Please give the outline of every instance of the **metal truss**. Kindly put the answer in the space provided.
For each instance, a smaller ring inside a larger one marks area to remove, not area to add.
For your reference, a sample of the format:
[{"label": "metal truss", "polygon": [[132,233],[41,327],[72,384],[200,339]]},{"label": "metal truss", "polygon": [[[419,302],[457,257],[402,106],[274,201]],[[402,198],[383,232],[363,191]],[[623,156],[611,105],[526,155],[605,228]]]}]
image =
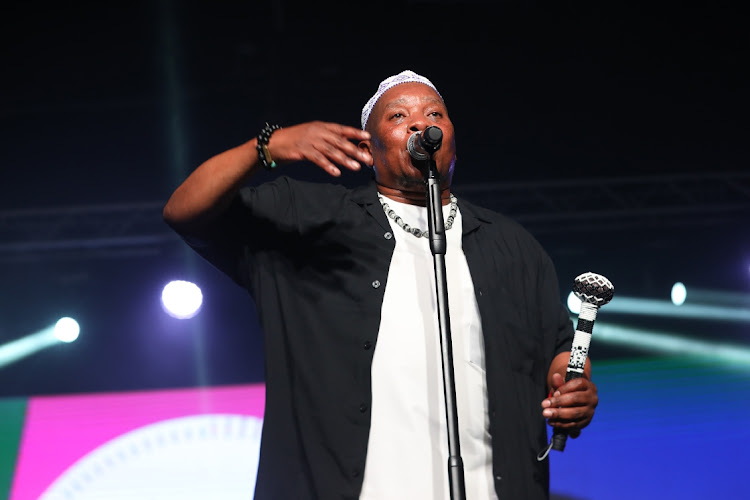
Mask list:
[{"label": "metal truss", "polygon": [[[711,225],[750,221],[750,173],[716,173],[679,175],[462,185],[453,186],[456,193],[478,204],[505,214],[518,221],[535,234],[546,234],[563,231],[613,231],[633,228]],[[139,203],[0,211],[0,262],[76,258],[119,258],[157,254],[180,240],[163,222],[161,214],[164,202]]]},{"label": "metal truss", "polygon": [[47,208],[39,208],[0,212],[0,261],[23,261],[43,259],[112,258],[152,255],[158,253],[165,244],[180,240],[167,226],[162,219],[163,202],[137,203]]},{"label": "metal truss", "polygon": [[627,228],[670,227],[732,223],[750,217],[750,173],[715,173],[660,176],[627,177],[454,186],[457,194],[462,193],[472,201],[510,216],[536,234],[565,231],[620,230]]}]

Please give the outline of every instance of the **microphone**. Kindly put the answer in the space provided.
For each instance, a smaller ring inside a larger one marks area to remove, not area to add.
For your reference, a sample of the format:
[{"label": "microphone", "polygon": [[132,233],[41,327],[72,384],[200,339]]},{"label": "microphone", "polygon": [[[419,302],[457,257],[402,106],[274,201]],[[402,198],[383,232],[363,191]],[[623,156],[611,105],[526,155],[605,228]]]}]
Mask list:
[{"label": "microphone", "polygon": [[[578,321],[572,344],[570,356],[565,378],[566,382],[583,376],[585,364],[587,357],[594,323],[599,308],[605,305],[612,299],[614,292],[614,287],[608,279],[600,275],[589,272],[577,276],[574,281],[573,292],[581,301],[581,309],[578,317]],[[550,443],[537,456],[538,461],[544,460],[551,449],[559,451],[564,451],[568,435],[567,431],[555,428]]]},{"label": "microphone", "polygon": [[428,160],[441,147],[443,135],[441,129],[435,126],[428,126],[422,133],[418,132],[414,132],[409,138],[407,142],[407,150],[413,159],[420,161]]},{"label": "microphone", "polygon": [[[587,358],[594,323],[599,308],[605,305],[612,299],[614,292],[614,287],[608,279],[600,275],[589,272],[580,275],[574,279],[573,292],[581,301],[581,308],[572,344],[571,353],[565,377],[565,382],[583,376],[585,363]],[[566,431],[556,428],[553,432],[551,447],[558,451],[564,451],[568,435]]]}]

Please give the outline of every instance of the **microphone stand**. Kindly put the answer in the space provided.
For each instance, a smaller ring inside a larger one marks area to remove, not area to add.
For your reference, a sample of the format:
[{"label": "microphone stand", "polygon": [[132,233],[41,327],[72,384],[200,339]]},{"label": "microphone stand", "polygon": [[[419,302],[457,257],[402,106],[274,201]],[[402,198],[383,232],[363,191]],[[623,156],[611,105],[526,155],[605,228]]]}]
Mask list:
[{"label": "microphone stand", "polygon": [[449,454],[448,465],[448,474],[451,500],[462,500],[466,499],[463,463],[460,452],[459,431],[450,322],[445,257],[447,245],[439,181],[439,175],[433,156],[436,150],[431,150],[426,165],[425,175],[426,189],[426,202],[428,213],[429,240],[434,262],[442,363]]}]

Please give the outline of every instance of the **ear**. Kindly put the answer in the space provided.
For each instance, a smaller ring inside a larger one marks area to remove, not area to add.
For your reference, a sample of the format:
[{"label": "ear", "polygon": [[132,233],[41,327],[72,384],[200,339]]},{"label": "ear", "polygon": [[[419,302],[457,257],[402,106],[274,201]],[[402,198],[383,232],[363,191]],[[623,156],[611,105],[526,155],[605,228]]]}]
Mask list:
[{"label": "ear", "polygon": [[[365,152],[369,153],[372,157],[371,142],[370,140],[363,140],[358,143],[358,149]],[[374,165],[367,165],[371,168],[374,168]]]},{"label": "ear", "polygon": [[371,147],[370,140],[363,140],[358,143],[358,147],[359,149],[371,154]]}]

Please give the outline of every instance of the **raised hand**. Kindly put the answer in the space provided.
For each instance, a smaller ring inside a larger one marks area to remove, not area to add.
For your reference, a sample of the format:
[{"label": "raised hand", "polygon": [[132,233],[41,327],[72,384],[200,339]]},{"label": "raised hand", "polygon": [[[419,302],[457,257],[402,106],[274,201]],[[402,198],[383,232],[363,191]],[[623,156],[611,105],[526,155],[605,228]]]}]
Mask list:
[{"label": "raised hand", "polygon": [[362,164],[371,166],[373,162],[372,156],[367,152],[358,148],[354,141],[358,142],[370,138],[370,134],[357,128],[328,122],[314,121],[283,128],[274,132],[267,146],[275,162],[280,165],[296,161],[306,160],[315,164],[333,176],[341,176],[340,166],[353,170],[359,170]]}]

